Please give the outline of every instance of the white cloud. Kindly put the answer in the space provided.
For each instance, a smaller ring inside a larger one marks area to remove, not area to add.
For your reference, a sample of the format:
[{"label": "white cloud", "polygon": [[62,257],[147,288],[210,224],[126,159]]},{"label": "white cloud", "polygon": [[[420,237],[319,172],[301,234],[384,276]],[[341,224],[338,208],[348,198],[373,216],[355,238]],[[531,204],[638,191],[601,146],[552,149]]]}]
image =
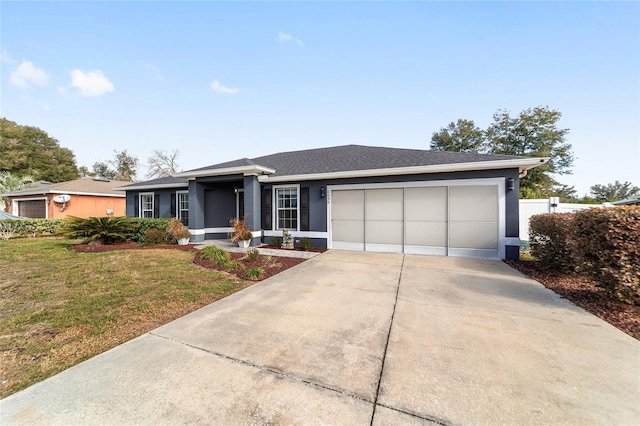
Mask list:
[{"label": "white cloud", "polygon": [[301,47],[305,46],[301,39],[297,38],[288,33],[280,32],[278,34],[278,40],[282,43],[295,43]]},{"label": "white cloud", "polygon": [[10,80],[11,84],[19,87],[26,88],[32,85],[43,86],[47,85],[49,82],[49,75],[44,71],[34,66],[32,62],[28,61],[24,61],[11,73]]},{"label": "white cloud", "polygon": [[93,97],[101,96],[109,92],[114,92],[114,86],[110,80],[99,70],[86,72],[76,69],[71,72],[71,87],[78,89],[78,93],[80,96]]},{"label": "white cloud", "polygon": [[6,49],[2,49],[1,54],[1,62],[8,64],[13,64],[17,61],[16,60],[12,58],[8,51]]},{"label": "white cloud", "polygon": [[216,93],[223,94],[236,94],[241,90],[237,88],[230,88],[223,85],[222,85],[220,81],[216,80],[210,84],[210,86]]}]

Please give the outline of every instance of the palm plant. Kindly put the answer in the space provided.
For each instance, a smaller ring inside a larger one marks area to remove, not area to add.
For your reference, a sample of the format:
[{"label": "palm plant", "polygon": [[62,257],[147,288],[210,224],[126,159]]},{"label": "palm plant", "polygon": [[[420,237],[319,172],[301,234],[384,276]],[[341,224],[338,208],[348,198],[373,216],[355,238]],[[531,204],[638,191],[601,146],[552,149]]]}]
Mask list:
[{"label": "palm plant", "polygon": [[0,210],[5,210],[5,199],[3,196],[3,194],[27,188],[34,186],[35,182],[35,178],[29,175],[19,176],[10,172],[0,172]]},{"label": "palm plant", "polygon": [[99,244],[108,244],[128,240],[135,234],[135,225],[125,217],[100,217],[80,218],[69,215],[59,232],[62,235],[73,238],[89,238],[93,241]]}]

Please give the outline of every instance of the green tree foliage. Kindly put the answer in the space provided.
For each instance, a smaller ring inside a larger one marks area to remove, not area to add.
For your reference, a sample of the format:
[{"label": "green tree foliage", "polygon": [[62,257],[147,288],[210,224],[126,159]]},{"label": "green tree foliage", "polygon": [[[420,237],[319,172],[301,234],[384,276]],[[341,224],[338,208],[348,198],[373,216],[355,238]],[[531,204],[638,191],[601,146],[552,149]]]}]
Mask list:
[{"label": "green tree foliage", "polygon": [[569,130],[557,128],[557,124],[561,116],[561,112],[545,107],[527,108],[513,118],[508,110],[498,110],[493,116],[493,122],[484,132],[474,125],[473,121],[460,119],[432,135],[431,146],[433,150],[475,152],[480,153],[540,157],[551,157],[548,162],[530,170],[527,176],[520,181],[520,198],[545,198],[553,194],[560,184],[554,179],[553,175],[570,174],[574,159],[571,145],[565,141]]},{"label": "green tree foliage", "polygon": [[580,197],[578,195],[575,187],[563,184],[558,184],[550,191],[549,196],[556,197],[560,197],[560,202],[565,203],[577,203],[581,201]]},{"label": "green tree foliage", "polygon": [[452,122],[446,127],[442,128],[437,132],[433,133],[431,141],[431,149],[438,151],[473,152],[485,152],[485,146],[484,133],[472,120],[458,119],[457,122]]},{"label": "green tree foliage", "polygon": [[631,182],[625,181],[623,184],[616,180],[615,183],[610,183],[606,185],[594,185],[590,187],[590,194],[592,198],[598,202],[610,202],[627,199],[640,194],[640,188],[636,187]]},{"label": "green tree foliage", "polygon": [[558,129],[557,123],[561,116],[561,112],[544,107],[535,107],[537,108],[523,110],[517,117],[511,117],[509,111],[499,110],[494,115],[494,121],[486,131],[486,136],[489,152],[495,154],[513,155],[539,157],[550,157],[549,161],[529,171],[527,177],[521,180],[520,184],[521,188],[530,188],[544,196],[548,195],[558,183],[551,174],[570,174],[574,159],[570,145],[565,140],[569,129]]},{"label": "green tree foliage", "polygon": [[46,180],[54,183],[63,181],[76,179],[79,175],[78,170],[73,152],[66,148],[60,147],[58,141],[39,128],[19,125],[5,118],[0,118],[0,171],[9,172],[19,176],[31,176],[38,180]]},{"label": "green tree foliage", "polygon": [[138,158],[128,153],[127,150],[121,151],[114,150],[114,158],[105,162],[103,161],[96,161],[93,165],[91,170],[84,166],[80,167],[79,170],[82,176],[97,177],[113,180],[130,181],[134,181],[137,174],[137,170],[139,166],[139,162]]}]

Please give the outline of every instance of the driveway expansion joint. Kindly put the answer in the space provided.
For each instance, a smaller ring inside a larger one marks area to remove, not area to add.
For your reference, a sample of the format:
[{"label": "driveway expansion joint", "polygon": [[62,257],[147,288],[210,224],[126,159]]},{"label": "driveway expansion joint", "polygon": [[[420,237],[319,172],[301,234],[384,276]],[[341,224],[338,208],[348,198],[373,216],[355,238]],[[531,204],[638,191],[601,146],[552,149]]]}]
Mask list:
[{"label": "driveway expansion joint", "polygon": [[402,262],[400,266],[400,272],[398,276],[394,301],[393,308],[389,325],[388,331],[381,363],[380,373],[379,375],[372,415],[371,418],[370,426],[373,426],[373,422],[375,417],[376,409],[378,405],[378,401],[382,378],[383,377],[384,369],[392,328],[398,300],[400,284],[402,278],[402,274],[404,267],[405,255],[402,255]]},{"label": "driveway expansion joint", "polygon": [[426,420],[430,422],[435,423],[442,426],[453,426],[456,425],[447,421],[437,417],[432,417],[424,414],[420,415],[407,411],[390,406],[385,404],[377,403],[376,405],[404,414],[417,419]]},{"label": "driveway expansion joint", "polygon": [[369,403],[373,405],[374,402],[367,398],[347,392],[341,389],[331,387],[327,385],[297,376],[274,368],[256,364],[245,360],[233,357],[228,355],[176,340],[169,337],[151,332],[147,334],[166,340],[197,350],[237,363],[250,367],[298,382],[300,382],[317,388],[330,391],[348,397]]}]

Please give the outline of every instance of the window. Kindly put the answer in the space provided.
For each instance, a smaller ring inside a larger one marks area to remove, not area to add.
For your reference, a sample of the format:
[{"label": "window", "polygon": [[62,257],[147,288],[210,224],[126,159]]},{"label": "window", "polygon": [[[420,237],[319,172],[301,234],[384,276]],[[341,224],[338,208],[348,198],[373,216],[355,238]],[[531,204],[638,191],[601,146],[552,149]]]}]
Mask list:
[{"label": "window", "polygon": [[140,218],[154,218],[154,193],[140,193]]},{"label": "window", "polygon": [[177,207],[176,205],[177,215],[178,219],[184,224],[182,225],[188,226],[188,219],[189,199],[189,195],[188,191],[181,191],[177,193]]},{"label": "window", "polygon": [[298,230],[298,186],[293,187],[285,187],[275,188],[276,220],[278,230],[287,229]]}]

